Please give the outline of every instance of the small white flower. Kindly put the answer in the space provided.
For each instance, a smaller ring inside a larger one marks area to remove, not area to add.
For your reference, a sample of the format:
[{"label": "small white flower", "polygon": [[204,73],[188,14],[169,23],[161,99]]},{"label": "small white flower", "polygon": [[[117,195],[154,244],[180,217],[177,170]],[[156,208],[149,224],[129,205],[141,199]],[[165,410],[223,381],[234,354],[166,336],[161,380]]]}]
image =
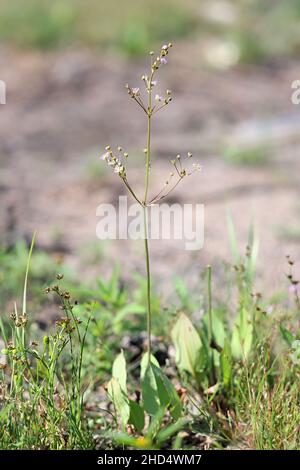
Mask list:
[{"label": "small white flower", "polygon": [[117,164],[114,169],[114,172],[118,174],[123,174],[124,172],[124,166],[121,164]]},{"label": "small white flower", "polygon": [[160,102],[164,99],[159,95],[157,93],[155,96],[155,101]]},{"label": "small white flower", "polygon": [[193,167],[195,171],[201,171],[202,169],[201,165],[199,164],[193,164]]},{"label": "small white flower", "polygon": [[101,156],[101,159],[105,161],[109,158],[109,152],[107,152]]},{"label": "small white flower", "polygon": [[139,96],[140,94],[140,89],[137,87],[133,88],[132,87],[132,92],[134,96]]}]

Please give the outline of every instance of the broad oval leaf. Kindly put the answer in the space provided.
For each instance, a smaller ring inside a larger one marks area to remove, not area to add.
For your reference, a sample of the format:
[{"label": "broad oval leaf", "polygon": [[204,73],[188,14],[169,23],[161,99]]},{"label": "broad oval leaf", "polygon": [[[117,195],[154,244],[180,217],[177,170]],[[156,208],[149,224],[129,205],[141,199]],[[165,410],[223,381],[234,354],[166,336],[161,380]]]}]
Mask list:
[{"label": "broad oval leaf", "polygon": [[112,369],[112,377],[118,380],[119,383],[123,391],[127,394],[127,377],[126,362],[125,357],[123,351],[120,352],[114,361]]},{"label": "broad oval leaf", "polygon": [[120,416],[122,427],[125,428],[129,420],[130,414],[130,410],[129,401],[127,396],[122,389],[118,380],[113,377],[108,384],[108,394],[114,406],[117,416]]},{"label": "broad oval leaf", "polygon": [[176,351],[176,362],[179,369],[189,372],[195,377],[196,375],[200,354],[202,347],[202,343],[199,335],[195,328],[189,319],[185,314],[181,313],[171,332],[172,339],[174,343]]},{"label": "broad oval leaf", "polygon": [[127,380],[126,363],[124,355],[122,351],[116,358],[113,364],[112,373],[112,378],[108,384],[108,394],[114,406],[116,412],[120,417],[123,428],[127,425],[130,415],[130,408],[129,401],[127,393]]},{"label": "broad oval leaf", "polygon": [[172,383],[165,375],[160,368],[159,364],[155,358],[156,357],[151,356],[151,360],[149,364],[149,358],[147,354],[145,354],[142,359],[141,366],[141,380],[143,401],[145,410],[152,416],[154,416],[158,414],[162,408],[169,409],[171,415],[176,421],[181,415],[182,408],[180,399]]},{"label": "broad oval leaf", "polygon": [[151,362],[149,362],[148,354],[145,354],[142,359],[141,364],[141,383],[143,403],[144,408],[151,416],[155,416],[159,411],[161,406],[159,398],[158,389],[154,373],[152,366],[152,362],[154,359],[151,355]]}]

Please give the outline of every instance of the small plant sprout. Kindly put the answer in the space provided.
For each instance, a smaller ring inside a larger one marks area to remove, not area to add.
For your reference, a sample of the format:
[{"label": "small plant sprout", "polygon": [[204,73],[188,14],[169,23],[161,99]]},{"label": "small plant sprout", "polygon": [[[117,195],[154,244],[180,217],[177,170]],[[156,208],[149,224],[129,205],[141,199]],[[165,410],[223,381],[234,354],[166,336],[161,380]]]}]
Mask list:
[{"label": "small plant sprout", "polygon": [[[146,162],[145,169],[145,175],[144,192],[143,196],[138,196],[130,184],[127,177],[126,165],[128,154],[119,146],[115,152],[110,146],[107,146],[102,158],[122,180],[128,190],[133,197],[143,209],[144,219],[144,238],[146,267],[147,279],[147,345],[148,361],[150,364],[151,352],[151,282],[148,227],[148,207],[158,203],[172,192],[184,178],[201,169],[198,164],[189,165],[192,153],[188,152],[183,158],[179,155],[171,160],[172,169],[162,189],[155,196],[149,196],[151,160],[152,156],[151,151],[151,126],[153,117],[164,108],[169,105],[172,100],[172,91],[168,88],[164,95],[160,95],[157,90],[157,75],[162,66],[167,65],[167,57],[172,47],[171,43],[163,45],[157,57],[151,50],[150,54],[150,63],[149,72],[141,76],[142,87],[132,87],[127,84],[126,88],[130,97],[141,109],[145,115],[147,122],[147,134],[146,145],[144,152]],[[187,163],[189,168],[185,167]]]}]

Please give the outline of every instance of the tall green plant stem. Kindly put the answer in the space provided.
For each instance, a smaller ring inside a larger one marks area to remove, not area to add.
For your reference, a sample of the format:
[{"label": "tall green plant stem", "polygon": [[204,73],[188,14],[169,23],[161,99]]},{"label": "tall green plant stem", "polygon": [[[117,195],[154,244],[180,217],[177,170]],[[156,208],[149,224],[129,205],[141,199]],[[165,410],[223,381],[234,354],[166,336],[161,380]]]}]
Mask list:
[{"label": "tall green plant stem", "polygon": [[152,321],[151,314],[151,282],[150,259],[149,253],[148,232],[148,225],[147,208],[148,207],[144,206],[144,240],[145,254],[146,264],[147,286],[147,350],[149,362],[151,358],[151,325]]},{"label": "tall green plant stem", "polygon": [[151,128],[152,106],[152,88],[151,84],[152,80],[153,72],[152,72],[149,83],[148,90],[148,98],[147,121],[148,122],[147,131],[146,163],[145,190],[143,205],[144,223],[144,241],[145,253],[146,265],[147,287],[147,345],[148,359],[150,364],[151,354],[151,325],[152,321],[151,302],[151,281],[150,260],[149,251],[148,228],[148,209],[147,204],[149,185],[150,170],[151,158]]}]

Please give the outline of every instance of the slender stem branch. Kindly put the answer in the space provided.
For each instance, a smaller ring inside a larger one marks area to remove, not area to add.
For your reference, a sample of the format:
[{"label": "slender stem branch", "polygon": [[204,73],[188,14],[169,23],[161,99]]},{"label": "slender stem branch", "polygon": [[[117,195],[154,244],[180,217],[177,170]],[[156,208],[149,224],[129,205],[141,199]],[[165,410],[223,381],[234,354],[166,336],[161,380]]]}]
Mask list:
[{"label": "slender stem branch", "polygon": [[138,203],[139,205],[143,205],[142,203],[136,195],[135,193],[130,186],[127,180],[125,179],[123,179],[123,181],[126,187],[131,194]]},{"label": "slender stem branch", "polygon": [[180,177],[175,184],[171,187],[168,192],[157,199],[156,197],[154,198],[150,201],[150,204],[155,202],[156,203],[160,201],[169,195],[178,185],[181,181],[182,181],[183,177]]},{"label": "slender stem branch", "polygon": [[143,110],[147,115],[148,113],[144,105],[140,99],[138,99],[134,96],[133,98],[136,102]]},{"label": "slender stem branch", "polygon": [[[165,190],[167,185],[165,184],[163,188],[150,200],[149,205],[150,205],[155,202],[156,202],[156,201],[159,197],[160,196],[162,195]],[[171,177],[170,180],[171,182]]]},{"label": "slender stem branch", "polygon": [[164,104],[156,108],[153,108],[153,114],[155,114],[165,107],[165,105],[166,107],[168,103],[164,103]]}]

